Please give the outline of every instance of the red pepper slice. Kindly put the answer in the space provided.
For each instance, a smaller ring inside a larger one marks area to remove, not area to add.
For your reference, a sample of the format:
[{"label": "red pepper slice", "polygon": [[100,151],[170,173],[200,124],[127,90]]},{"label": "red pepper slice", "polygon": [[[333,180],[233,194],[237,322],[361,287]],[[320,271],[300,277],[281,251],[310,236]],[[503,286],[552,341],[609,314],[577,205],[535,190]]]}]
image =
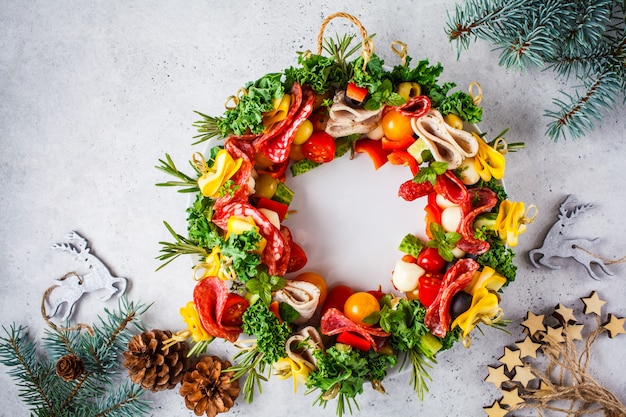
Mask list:
[{"label": "red pepper slice", "polygon": [[363,338],[353,333],[347,332],[342,332],[337,335],[336,341],[339,343],[345,344],[362,351],[368,351],[371,347],[370,342]]},{"label": "red pepper slice", "polygon": [[346,96],[357,102],[363,102],[368,94],[368,88],[360,87],[353,83],[348,83],[346,91]]},{"label": "red pepper slice", "polygon": [[394,165],[399,165],[408,166],[411,170],[413,177],[417,174],[419,170],[419,166],[415,158],[410,154],[406,151],[398,150],[393,150],[387,157],[390,163]]},{"label": "red pepper slice", "polygon": [[355,152],[360,153],[365,153],[369,156],[373,163],[376,171],[388,161],[387,157],[390,152],[382,148],[381,144],[381,140],[361,139],[355,142]]},{"label": "red pepper slice", "polygon": [[262,208],[268,209],[273,211],[277,213],[281,222],[283,221],[288,211],[288,205],[269,199],[265,197],[260,197],[257,203],[257,208],[261,209]]},{"label": "red pepper slice", "polygon": [[441,208],[436,202],[437,193],[433,192],[428,195],[428,203],[424,210],[426,213],[425,218],[426,228],[425,232],[430,239],[432,239],[432,235],[430,229],[430,224],[434,222],[440,224],[441,224],[441,215],[443,210]]},{"label": "red pepper slice", "polygon": [[382,148],[385,150],[398,150],[407,151],[405,150],[417,140],[413,136],[408,136],[403,139],[395,141],[394,140],[390,140],[385,137],[381,139]]},{"label": "red pepper slice", "polygon": [[279,302],[277,301],[272,301],[269,306],[269,310],[274,314],[279,321],[281,324],[283,320],[282,319],[280,316],[279,309]]}]

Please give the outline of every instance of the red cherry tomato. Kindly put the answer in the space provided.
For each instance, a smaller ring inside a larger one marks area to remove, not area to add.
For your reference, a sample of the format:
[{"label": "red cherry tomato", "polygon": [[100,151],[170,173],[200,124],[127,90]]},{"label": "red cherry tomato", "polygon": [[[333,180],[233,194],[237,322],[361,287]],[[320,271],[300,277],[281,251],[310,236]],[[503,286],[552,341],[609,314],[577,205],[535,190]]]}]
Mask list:
[{"label": "red cherry tomato", "polygon": [[293,272],[297,271],[301,269],[306,265],[307,261],[307,257],[305,251],[297,243],[293,242],[291,244],[291,249],[290,258],[288,263],[287,272]]},{"label": "red cherry tomato", "polygon": [[314,162],[321,163],[331,162],[334,158],[336,147],[335,141],[333,137],[326,133],[321,131],[318,131],[313,133],[309,139],[302,146],[303,155],[308,159]]},{"label": "red cherry tomato", "polygon": [[241,326],[242,322],[242,316],[243,314],[249,306],[248,301],[240,295],[233,293],[229,293],[223,310],[221,324],[225,326],[232,327],[237,327]]},{"label": "red cherry tomato", "polygon": [[445,267],[446,262],[441,256],[438,252],[438,248],[424,247],[420,253],[417,260],[417,264],[422,267],[425,271],[433,273],[437,273],[442,272]]},{"label": "red cherry tomato", "polygon": [[373,290],[367,291],[368,293],[372,295],[373,295],[379,302],[381,298],[386,295],[381,289],[381,286],[379,285],[377,290]]},{"label": "red cherry tomato", "polygon": [[352,321],[363,326],[370,326],[374,323],[367,323],[363,322],[364,319],[373,313],[380,311],[380,306],[375,296],[367,292],[357,292],[349,296],[344,304],[343,310],[345,315]]},{"label": "red cherry tomato", "polygon": [[437,296],[441,287],[442,283],[442,275],[428,272],[419,278],[419,302],[426,307],[430,306],[433,302]]},{"label": "red cherry tomato", "polygon": [[382,117],[381,124],[385,137],[391,141],[400,141],[404,140],[408,137],[412,137],[413,131],[410,121],[410,118],[398,113],[395,109],[391,109]]},{"label": "red cherry tomato", "polygon": [[343,285],[337,285],[330,289],[327,295],[327,297],[322,309],[322,316],[329,308],[335,308],[342,312],[346,301],[354,292],[353,288]]}]

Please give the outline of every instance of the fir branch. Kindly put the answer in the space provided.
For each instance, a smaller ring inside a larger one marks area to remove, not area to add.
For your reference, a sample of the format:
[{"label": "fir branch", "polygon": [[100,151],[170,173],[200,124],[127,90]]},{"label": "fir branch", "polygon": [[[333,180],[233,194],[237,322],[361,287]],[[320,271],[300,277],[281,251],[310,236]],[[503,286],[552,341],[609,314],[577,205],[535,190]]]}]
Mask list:
[{"label": "fir branch", "polygon": [[585,84],[585,92],[580,96],[577,92],[574,96],[562,91],[562,94],[570,101],[566,101],[557,98],[552,101],[559,109],[546,111],[544,115],[555,120],[548,124],[547,135],[555,141],[566,138],[566,131],[574,139],[582,137],[586,132],[594,128],[594,123],[602,119],[603,110],[611,108],[615,101],[616,90],[620,88],[620,82],[612,71],[608,70],[590,82]]},{"label": "fir branch", "polygon": [[119,417],[134,416],[146,413],[146,410],[149,406],[148,402],[140,398],[144,392],[139,385],[127,382],[97,403],[97,412],[95,415],[93,411],[88,415],[95,417]]},{"label": "fir branch", "polygon": [[48,395],[50,384],[50,377],[55,375],[51,365],[40,363],[37,358],[36,345],[22,326],[11,325],[10,329],[1,326],[7,336],[0,338],[0,363],[12,368],[7,372],[16,382],[19,389],[19,395],[26,404],[36,409],[54,410],[54,400]]}]

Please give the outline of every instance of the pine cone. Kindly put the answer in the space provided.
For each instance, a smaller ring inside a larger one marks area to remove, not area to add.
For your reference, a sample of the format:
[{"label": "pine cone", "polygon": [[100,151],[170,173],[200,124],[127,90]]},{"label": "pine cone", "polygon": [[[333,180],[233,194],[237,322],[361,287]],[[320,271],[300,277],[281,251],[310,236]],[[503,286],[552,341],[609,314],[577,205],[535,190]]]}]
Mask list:
[{"label": "pine cone", "polygon": [[56,374],[60,377],[65,381],[70,381],[76,379],[84,372],[85,366],[83,360],[79,357],[73,354],[63,355],[57,362],[56,365]]},{"label": "pine cone", "polygon": [[128,350],[123,353],[124,367],[128,369],[129,377],[133,383],[140,384],[143,389],[155,392],[174,388],[182,379],[185,372],[189,367],[188,352],[188,346],[185,342],[175,344],[167,348],[163,349],[164,342],[172,336],[171,331],[151,330],[136,335],[128,342]]},{"label": "pine cone", "polygon": [[230,367],[231,363],[227,361],[221,361],[219,357],[213,356],[204,356],[196,365],[195,369],[186,372],[179,392],[184,397],[187,408],[194,411],[197,416],[201,416],[204,412],[209,417],[215,417],[218,413],[227,412],[233,405],[240,392],[239,381],[230,379],[235,372],[222,372],[222,370]]}]

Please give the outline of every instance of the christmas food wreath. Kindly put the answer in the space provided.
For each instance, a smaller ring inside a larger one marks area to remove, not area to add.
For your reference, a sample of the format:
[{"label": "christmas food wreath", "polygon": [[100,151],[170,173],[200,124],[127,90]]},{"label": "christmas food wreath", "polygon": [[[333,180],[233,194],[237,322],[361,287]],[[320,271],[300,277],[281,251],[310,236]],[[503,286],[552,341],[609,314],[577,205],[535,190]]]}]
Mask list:
[{"label": "christmas food wreath", "polygon": [[[190,162],[195,171],[191,176],[179,171],[168,154],[158,168],[177,178],[159,185],[177,186],[195,196],[187,211],[188,236],[179,235],[165,222],[175,242],[162,242],[160,259],[165,265],[182,254],[195,255],[193,300],[180,310],[187,329],[176,333],[168,343],[191,341],[190,354],[201,354],[214,339],[225,339],[240,348],[228,370],[232,379],[245,378],[241,391],[246,401],[252,401],[255,388],[272,373],[320,394],[314,402],[323,406],[336,398],[338,415],[353,408],[366,380],[379,391],[388,369],[410,363],[412,386],[421,399],[427,389],[428,371],[438,353],[460,340],[468,348],[472,330],[479,324],[503,326],[500,293],[516,276],[512,250],[530,219],[523,203],[509,201],[502,184],[507,146],[501,137],[489,142],[471,126],[481,120],[480,95],[455,91],[455,83],[437,83],[443,68],[421,59],[414,67],[403,43],[397,41],[391,46],[403,62],[389,70],[373,51],[373,42],[355,17],[340,12],[325,19],[319,31],[317,55],[307,52],[299,56],[298,65],[248,83],[236,95],[228,98],[224,115],[216,118],[201,113],[196,144],[209,141],[205,153],[195,152]],[[386,163],[406,167],[407,177],[397,194],[405,200],[426,199],[425,222],[427,240],[410,233],[398,242],[401,253],[389,277],[395,290],[387,293],[375,288],[352,288],[325,281],[322,271],[305,271],[308,256],[289,231],[289,217],[306,208],[289,206],[294,194],[288,184],[295,177],[338,158],[369,156],[377,169]],[[362,42],[353,47],[354,36],[323,38],[324,26],[335,17],[347,18],[360,28]],[[204,412],[186,398],[187,405]],[[351,58],[360,48],[361,56]]]}]

